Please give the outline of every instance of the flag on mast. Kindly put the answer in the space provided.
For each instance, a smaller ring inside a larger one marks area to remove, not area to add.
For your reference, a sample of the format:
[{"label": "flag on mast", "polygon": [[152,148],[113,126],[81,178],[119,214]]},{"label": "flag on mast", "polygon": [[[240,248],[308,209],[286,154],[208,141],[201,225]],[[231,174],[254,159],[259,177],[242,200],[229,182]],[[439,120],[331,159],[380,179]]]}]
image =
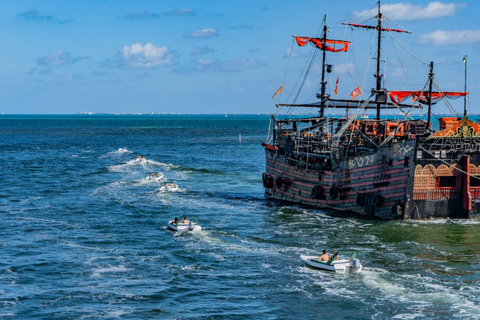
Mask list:
[{"label": "flag on mast", "polygon": [[337,95],[338,90],[339,76],[340,75],[337,76],[336,85],[334,90],[334,94]]},{"label": "flag on mast", "polygon": [[352,100],[356,98],[357,96],[361,95],[361,90],[358,84],[357,86],[350,94]]},{"label": "flag on mast", "polygon": [[465,55],[463,59],[463,62],[466,63],[467,59],[467,55]]},{"label": "flag on mast", "polygon": [[283,89],[283,85],[281,85],[279,89],[276,91],[272,97],[272,99],[276,96],[274,95],[280,94],[281,94],[281,93]]}]

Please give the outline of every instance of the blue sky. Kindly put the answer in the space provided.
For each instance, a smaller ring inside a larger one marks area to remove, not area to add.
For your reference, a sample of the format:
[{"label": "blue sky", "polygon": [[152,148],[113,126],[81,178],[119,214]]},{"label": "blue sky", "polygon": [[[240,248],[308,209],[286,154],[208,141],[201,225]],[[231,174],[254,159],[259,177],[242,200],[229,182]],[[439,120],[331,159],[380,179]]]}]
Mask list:
[{"label": "blue sky", "polygon": [[[303,81],[307,94],[298,96],[297,102],[313,102],[321,75],[318,66],[314,66],[305,81],[299,79],[308,57],[315,49],[310,46],[300,47],[292,45],[292,35],[319,36],[324,14],[330,29],[329,37],[353,41],[348,53],[328,54],[328,62],[334,66],[328,77],[328,91],[332,93],[335,81],[339,77],[339,97],[347,97],[357,84],[361,86],[365,98],[374,85],[372,51],[373,32],[345,27],[342,22],[373,24],[366,19],[376,14],[376,1],[341,0],[249,1],[210,0],[206,1],[118,0],[76,1],[38,0],[0,0],[0,36],[4,44],[0,54],[0,114],[67,114],[83,112],[114,113],[274,113],[276,102],[285,102],[296,94],[296,84]],[[437,82],[444,91],[463,90],[464,82],[463,56],[468,55],[468,108],[471,113],[480,112],[476,104],[480,85],[478,56],[480,40],[480,1],[382,1],[383,14],[398,25],[388,22],[389,27],[411,30],[412,35],[388,33],[385,37],[386,42],[398,39],[404,44],[389,53],[386,49],[383,57],[395,62],[382,68],[386,75],[386,86],[390,89],[416,90],[424,86],[428,72],[426,64],[434,60]],[[450,101],[454,109],[463,114],[463,99]],[[282,95],[272,96],[282,83],[284,87]],[[438,112],[447,110],[438,105]]]}]

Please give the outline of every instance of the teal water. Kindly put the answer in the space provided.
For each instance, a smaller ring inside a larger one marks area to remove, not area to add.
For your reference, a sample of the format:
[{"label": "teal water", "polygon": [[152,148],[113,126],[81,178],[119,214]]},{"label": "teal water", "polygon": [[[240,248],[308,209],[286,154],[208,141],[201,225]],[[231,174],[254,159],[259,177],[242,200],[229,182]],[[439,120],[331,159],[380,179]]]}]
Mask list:
[{"label": "teal water", "polygon": [[[83,116],[4,116],[0,117],[0,307],[0,317],[7,319],[367,319],[480,319],[480,223],[476,221],[398,221],[384,222],[338,216],[333,212],[271,202],[264,198],[261,177],[264,167],[264,154],[260,144],[266,139],[269,116]],[[361,274],[338,275],[312,269],[302,264],[299,254],[318,254],[323,249],[357,249],[365,270]],[[179,234],[164,229],[168,219],[184,215],[198,217],[203,231]],[[177,193],[158,192],[159,183],[144,180],[145,173],[158,170],[181,187]],[[136,155],[143,155],[148,163],[135,162]]]}]

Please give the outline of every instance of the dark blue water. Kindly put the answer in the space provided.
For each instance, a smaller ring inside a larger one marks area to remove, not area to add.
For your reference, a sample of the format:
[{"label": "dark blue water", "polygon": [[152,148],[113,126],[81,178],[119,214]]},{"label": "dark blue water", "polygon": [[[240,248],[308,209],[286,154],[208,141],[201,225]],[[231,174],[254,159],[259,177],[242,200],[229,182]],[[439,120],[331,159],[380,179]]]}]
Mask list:
[{"label": "dark blue water", "polygon": [[[269,116],[0,116],[0,317],[7,319],[480,319],[480,223],[476,221],[459,221],[383,222],[338,216],[331,212],[294,206],[282,206],[264,199],[261,177],[264,167],[264,157],[261,142],[266,138]],[[316,254],[323,249],[357,249],[365,270],[361,274],[339,275],[314,270],[302,264],[299,254]],[[165,230],[166,223],[173,216],[198,216],[203,231],[179,234]],[[145,180],[145,172],[159,171],[181,188],[177,193],[158,192],[159,183]],[[148,163],[135,162],[136,155],[143,155]]]}]

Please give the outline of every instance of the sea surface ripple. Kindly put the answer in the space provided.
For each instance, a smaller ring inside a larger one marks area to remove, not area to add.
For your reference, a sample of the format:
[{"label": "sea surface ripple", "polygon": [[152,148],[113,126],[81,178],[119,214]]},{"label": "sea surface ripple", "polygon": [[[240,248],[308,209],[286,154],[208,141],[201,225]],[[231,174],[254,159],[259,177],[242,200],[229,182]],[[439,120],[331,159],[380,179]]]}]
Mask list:
[{"label": "sea surface ripple", "polygon": [[[261,178],[265,163],[261,142],[266,138],[269,116],[132,116],[86,115],[4,116],[0,118],[1,187],[0,192],[0,318],[9,319],[409,319],[480,319],[480,222],[474,221],[439,220],[431,221],[379,221],[340,216],[333,212],[267,201],[264,196]],[[342,275],[318,271],[304,265],[299,258],[300,254],[317,254],[323,249],[357,249],[364,268],[363,273]],[[166,222],[176,216],[197,217],[204,230],[198,232],[176,233],[165,230]],[[176,193],[159,192],[160,182],[145,180],[145,173],[162,171],[169,182],[174,181],[180,188]],[[143,156],[145,161],[137,161],[135,156]]]}]

